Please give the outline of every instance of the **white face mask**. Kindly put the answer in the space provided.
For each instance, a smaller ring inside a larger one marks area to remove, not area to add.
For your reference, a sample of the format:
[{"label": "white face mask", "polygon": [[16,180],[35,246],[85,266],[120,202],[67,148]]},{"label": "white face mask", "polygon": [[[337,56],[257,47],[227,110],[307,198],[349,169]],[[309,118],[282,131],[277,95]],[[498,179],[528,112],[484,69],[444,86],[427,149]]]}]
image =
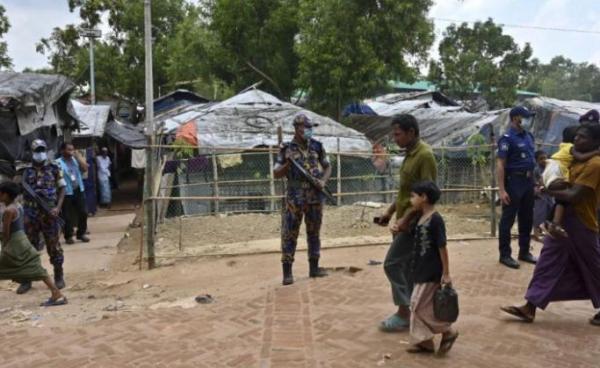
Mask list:
[{"label": "white face mask", "polygon": [[531,118],[522,118],[521,122],[521,126],[523,129],[527,130],[531,129],[533,122],[533,118],[529,117]]},{"label": "white face mask", "polygon": [[47,159],[47,153],[45,152],[34,152],[32,156],[33,161],[37,163],[42,163],[46,161]]}]

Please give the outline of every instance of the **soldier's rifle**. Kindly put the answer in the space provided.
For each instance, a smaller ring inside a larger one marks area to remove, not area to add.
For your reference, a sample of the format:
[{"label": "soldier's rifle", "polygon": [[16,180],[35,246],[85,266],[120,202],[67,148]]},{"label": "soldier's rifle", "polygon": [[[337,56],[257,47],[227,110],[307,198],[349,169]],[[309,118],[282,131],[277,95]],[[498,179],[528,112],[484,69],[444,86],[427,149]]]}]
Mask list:
[{"label": "soldier's rifle", "polygon": [[[52,209],[45,200],[41,198],[25,180],[25,176],[24,175],[21,183],[24,190],[35,202],[41,209],[49,215],[54,217],[52,213]],[[64,220],[60,216],[56,216],[56,220],[60,228],[63,228],[65,224]]]}]

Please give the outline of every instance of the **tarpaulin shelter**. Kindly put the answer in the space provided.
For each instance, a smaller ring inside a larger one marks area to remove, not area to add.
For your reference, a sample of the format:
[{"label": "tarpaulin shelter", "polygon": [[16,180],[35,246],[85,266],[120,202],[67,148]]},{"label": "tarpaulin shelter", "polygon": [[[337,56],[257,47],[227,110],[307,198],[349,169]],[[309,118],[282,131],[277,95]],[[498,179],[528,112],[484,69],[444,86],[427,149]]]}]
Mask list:
[{"label": "tarpaulin shelter", "polygon": [[394,116],[401,114],[411,114],[418,120],[420,127],[420,135],[427,142],[433,146],[463,146],[472,135],[480,133],[488,137],[492,126],[500,126],[503,110],[478,113],[471,113],[451,99],[438,92],[423,92],[421,93],[402,93],[386,95],[366,102],[379,116],[351,115],[347,121],[347,125],[363,133],[372,141],[379,142],[389,136],[391,122]]},{"label": "tarpaulin shelter", "polygon": [[153,103],[155,116],[169,111],[179,107],[184,106],[195,105],[209,102],[210,100],[198,94],[188,90],[182,89],[178,89],[168,94],[155,99]]},{"label": "tarpaulin shelter", "polygon": [[[555,146],[562,142],[562,131],[567,127],[579,124],[579,117],[588,111],[592,109],[600,110],[600,103],[593,103],[581,101],[566,101],[545,97],[537,97],[526,100],[523,104],[536,113],[533,123],[532,131],[538,143],[544,143],[544,149],[550,152],[556,150]],[[508,121],[508,112],[503,120]]]},{"label": "tarpaulin shelter", "polygon": [[77,121],[70,116],[67,109],[69,95],[74,87],[73,83],[65,77],[60,75],[50,75],[31,73],[0,72],[0,174],[12,177],[16,165],[30,159],[30,143],[35,139],[45,139],[52,154],[57,149],[58,137],[63,135],[63,131],[77,128]]},{"label": "tarpaulin shelter", "polygon": [[[209,183],[220,181],[218,196],[254,196],[280,194],[282,189],[278,181],[271,186],[269,182],[270,167],[273,163],[273,155],[268,152],[247,152],[252,148],[278,145],[277,129],[281,126],[284,141],[290,141],[294,134],[293,119],[299,113],[303,113],[320,126],[314,129],[315,138],[323,143],[327,152],[331,153],[339,150],[343,152],[365,153],[371,151],[371,144],[366,136],[333,120],[279,99],[258,89],[250,89],[219,103],[190,106],[180,110],[178,114],[168,114],[158,119],[163,132],[171,134],[185,123],[194,122],[197,128],[198,147],[200,155],[186,160],[174,160],[166,163],[161,188],[176,188],[161,190],[160,194],[166,196],[216,196],[215,186]],[[259,200],[239,201],[206,201],[174,201],[159,210],[167,216],[209,213],[219,210],[229,212],[242,211],[266,211],[270,201]],[[375,170],[371,164],[370,157],[343,156],[341,165],[342,176],[347,177],[373,174]],[[350,179],[342,182],[342,190],[349,191],[371,190],[378,191],[383,189],[382,185],[359,179]],[[330,155],[335,172],[337,163],[334,155]],[[276,201],[269,205],[273,211],[280,203]],[[354,198],[343,199],[349,202]],[[332,188],[336,185],[332,179]]]},{"label": "tarpaulin shelter", "polygon": [[294,134],[293,119],[299,113],[303,113],[320,125],[314,130],[315,138],[321,141],[328,151],[337,151],[338,137],[340,144],[340,150],[346,152],[357,151],[370,152],[371,144],[365,135],[331,119],[287,102],[282,101],[269,94],[257,89],[251,89],[219,103],[207,105],[197,105],[186,109],[177,115],[160,120],[166,131],[173,130],[183,124],[193,120],[197,124],[199,148],[209,147],[226,148],[251,148],[259,146],[277,146],[277,128],[281,125],[285,141],[291,140]]}]

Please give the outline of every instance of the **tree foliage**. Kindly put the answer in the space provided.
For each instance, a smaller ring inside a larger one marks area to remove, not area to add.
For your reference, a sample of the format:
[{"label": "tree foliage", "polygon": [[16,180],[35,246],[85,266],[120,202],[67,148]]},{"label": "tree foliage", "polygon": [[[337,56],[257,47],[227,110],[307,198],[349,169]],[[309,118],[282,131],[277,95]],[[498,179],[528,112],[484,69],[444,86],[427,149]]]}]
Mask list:
[{"label": "tree foliage", "polygon": [[4,41],[2,41],[3,35],[7,33],[10,28],[10,24],[8,18],[5,13],[5,9],[0,3],[0,71],[4,68],[8,69],[12,67],[12,59],[8,55],[7,43]]},{"label": "tree foliage", "polygon": [[433,41],[433,25],[427,18],[427,13],[432,4],[431,0],[389,0],[373,1],[351,0],[301,0],[300,4],[299,25],[299,34],[296,50],[300,59],[297,85],[310,92],[311,106],[334,116],[344,104],[364,98],[383,86],[393,77],[412,81],[416,75],[418,63],[425,60],[427,52]]},{"label": "tree foliage", "polygon": [[552,97],[565,100],[580,100],[594,102],[600,102],[600,68],[594,64],[584,63],[576,63],[569,59],[562,56],[557,56],[551,60],[549,64],[542,64],[536,59],[533,60],[531,70],[523,84],[523,88],[539,93],[544,96]]},{"label": "tree foliage", "polygon": [[491,18],[484,22],[477,22],[471,27],[466,23],[459,25],[450,25],[444,33],[444,37],[439,46],[440,60],[430,62],[429,78],[438,84],[445,93],[462,100],[469,100],[474,97],[474,92],[479,92],[492,107],[503,107],[513,104],[516,98],[516,88],[520,85],[530,66],[532,50],[528,43],[521,49],[510,35],[505,35],[501,26],[494,23]]}]

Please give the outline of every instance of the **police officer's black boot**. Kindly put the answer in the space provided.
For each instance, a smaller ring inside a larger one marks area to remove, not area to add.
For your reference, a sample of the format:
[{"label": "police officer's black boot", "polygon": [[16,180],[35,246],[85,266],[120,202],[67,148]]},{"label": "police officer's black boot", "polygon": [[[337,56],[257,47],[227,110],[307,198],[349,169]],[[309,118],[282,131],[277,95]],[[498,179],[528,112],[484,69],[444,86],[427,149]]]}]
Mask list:
[{"label": "police officer's black boot", "polygon": [[65,285],[63,270],[62,265],[57,265],[59,266],[54,266],[54,278],[55,284],[58,289],[62,289],[66,286]]},{"label": "police officer's black boot", "polygon": [[318,266],[319,262],[319,258],[310,258],[309,261],[309,268],[310,266],[309,273],[309,277],[313,278],[320,277],[324,277],[328,275],[326,271]]},{"label": "police officer's black boot", "polygon": [[285,285],[290,285],[294,283],[294,280],[292,272],[292,263],[288,262],[284,262],[282,263],[283,273],[283,279],[282,284]]}]

